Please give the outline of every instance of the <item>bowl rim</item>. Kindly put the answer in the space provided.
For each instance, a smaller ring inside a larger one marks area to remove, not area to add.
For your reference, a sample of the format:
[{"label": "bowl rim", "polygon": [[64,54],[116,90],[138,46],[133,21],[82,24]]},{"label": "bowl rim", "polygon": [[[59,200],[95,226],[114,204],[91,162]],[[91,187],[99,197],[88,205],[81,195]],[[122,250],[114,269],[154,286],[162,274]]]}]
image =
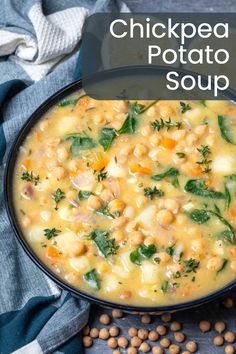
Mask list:
[{"label": "bowl rim", "polygon": [[236,279],[231,281],[221,288],[208,294],[192,300],[175,304],[158,306],[159,305],[147,306],[129,305],[127,304],[117,303],[93,296],[73,287],[61,278],[42,262],[30,246],[24,237],[23,233],[20,228],[14,209],[14,205],[12,195],[13,174],[11,172],[13,171],[18,153],[18,149],[30,131],[34,126],[47,111],[66,97],[82,89],[82,81],[81,79],[67,85],[52,95],[39,106],[30,116],[23,125],[17,134],[12,144],[6,160],[3,183],[4,195],[4,202],[8,218],[11,226],[18,241],[27,255],[39,269],[58,285],[62,289],[66,290],[76,297],[100,305],[104,307],[121,309],[127,312],[146,313],[144,312],[155,313],[172,312],[196,307],[216,299],[224,295],[236,285]]}]

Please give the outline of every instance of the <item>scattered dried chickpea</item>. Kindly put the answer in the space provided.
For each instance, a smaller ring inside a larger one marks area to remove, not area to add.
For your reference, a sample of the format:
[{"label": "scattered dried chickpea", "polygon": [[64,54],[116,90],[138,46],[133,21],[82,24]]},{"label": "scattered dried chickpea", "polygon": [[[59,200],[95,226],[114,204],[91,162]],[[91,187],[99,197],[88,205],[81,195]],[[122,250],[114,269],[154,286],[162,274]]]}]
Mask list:
[{"label": "scattered dried chickpea", "polygon": [[235,348],[231,345],[227,345],[225,348],[225,353],[228,354],[234,354],[235,352]]},{"label": "scattered dried chickpea", "polygon": [[175,321],[171,323],[170,328],[171,330],[175,332],[181,330],[181,323],[180,323],[176,321]]},{"label": "scattered dried chickpea", "polygon": [[171,344],[169,348],[169,353],[172,354],[179,354],[180,352],[180,347],[179,346],[175,344]]},{"label": "scattered dried chickpea", "polygon": [[181,343],[185,340],[185,335],[181,332],[176,332],[174,333],[174,337],[176,341],[176,342]]},{"label": "scattered dried chickpea", "polygon": [[151,349],[150,345],[146,342],[144,342],[140,345],[139,350],[144,353],[148,353]]},{"label": "scattered dried chickpea", "polygon": [[141,316],[141,322],[144,324],[150,324],[151,322],[151,316],[149,315],[145,315]]},{"label": "scattered dried chickpea", "polygon": [[108,339],[110,335],[108,329],[106,328],[102,328],[99,332],[99,338],[105,340],[106,340]]},{"label": "scattered dried chickpea", "polygon": [[120,330],[117,326],[113,326],[109,329],[109,333],[111,337],[115,337],[119,335]]},{"label": "scattered dried chickpea", "polygon": [[99,330],[98,329],[94,327],[95,328],[91,328],[90,332],[90,336],[93,338],[97,338],[99,335]]},{"label": "scattered dried chickpea", "polygon": [[158,326],[157,326],[156,330],[158,334],[162,336],[165,335],[166,335],[167,331],[167,328],[165,326],[161,325],[160,325]]},{"label": "scattered dried chickpea", "polygon": [[166,322],[170,322],[172,318],[170,313],[165,313],[161,316],[161,320],[166,323]]},{"label": "scattered dried chickpea", "polygon": [[165,348],[169,348],[170,344],[171,346],[171,341],[167,338],[162,338],[160,341],[161,346],[163,346]]},{"label": "scattered dried chickpea", "polygon": [[197,343],[194,341],[190,341],[186,343],[186,349],[191,353],[195,353],[198,349]]},{"label": "scattered dried chickpea", "polygon": [[99,319],[99,322],[104,325],[106,325],[110,324],[111,320],[109,316],[110,315],[104,314],[102,314]]},{"label": "scattered dried chickpea", "polygon": [[159,335],[155,330],[151,330],[148,335],[148,339],[151,341],[155,341],[159,339]]},{"label": "scattered dried chickpea", "polygon": [[222,303],[225,308],[232,308],[234,304],[232,298],[226,298]]},{"label": "scattered dried chickpea", "polygon": [[87,347],[91,347],[93,344],[93,339],[89,336],[84,336],[83,339],[83,346],[89,348]]},{"label": "scattered dried chickpea", "polygon": [[121,354],[120,350],[117,349],[113,351],[112,354]]},{"label": "scattered dried chickpea", "polygon": [[117,341],[118,341],[118,346],[122,348],[126,348],[128,345],[128,339],[122,336],[123,337],[119,337]]},{"label": "scattered dried chickpea", "polygon": [[214,345],[217,346],[222,346],[224,342],[224,338],[223,337],[218,335],[219,336],[214,337],[213,342]]},{"label": "scattered dried chickpea", "polygon": [[235,334],[231,331],[227,331],[224,336],[225,341],[229,343],[234,343],[235,341]]},{"label": "scattered dried chickpea", "polygon": [[138,352],[136,348],[134,347],[129,347],[127,350],[127,354],[137,354]]},{"label": "scattered dried chickpea", "polygon": [[137,336],[135,336],[131,338],[131,345],[134,347],[140,347],[140,346],[142,342],[142,340]]},{"label": "scattered dried chickpea", "polygon": [[138,330],[138,337],[143,340],[147,339],[148,337],[148,333],[149,333],[147,329],[142,328]]},{"label": "scattered dried chickpea", "polygon": [[211,328],[211,323],[209,321],[204,320],[200,321],[199,326],[199,327],[201,331],[201,332],[205,333],[209,331]]},{"label": "scattered dried chickpea", "polygon": [[163,348],[162,348],[159,346],[154,346],[152,349],[152,354],[163,354],[164,352]]},{"label": "scattered dried chickpea", "polygon": [[217,333],[222,333],[224,331],[226,327],[225,323],[221,321],[222,322],[218,321],[220,322],[216,322],[214,326],[215,331],[219,332]]},{"label": "scattered dried chickpea", "polygon": [[117,347],[118,343],[117,339],[112,337],[113,338],[109,338],[107,342],[107,344],[110,348],[115,349]]},{"label": "scattered dried chickpea", "polygon": [[128,330],[128,335],[131,337],[137,336],[138,332],[138,330],[134,327],[130,327]]}]

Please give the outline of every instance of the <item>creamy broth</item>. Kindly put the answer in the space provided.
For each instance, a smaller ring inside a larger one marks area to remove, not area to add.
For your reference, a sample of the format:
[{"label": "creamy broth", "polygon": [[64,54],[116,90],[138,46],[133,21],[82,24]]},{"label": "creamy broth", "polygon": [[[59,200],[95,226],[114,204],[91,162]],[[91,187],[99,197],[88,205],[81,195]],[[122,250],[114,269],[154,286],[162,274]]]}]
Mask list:
[{"label": "creamy broth", "polygon": [[74,287],[93,296],[117,303],[145,306],[166,305],[189,301],[213,292],[236,278],[236,174],[236,106],[229,101],[96,101],[78,92],[50,110],[34,127],[20,148],[14,174],[14,203],[18,219],[26,240],[37,255],[55,274]]}]

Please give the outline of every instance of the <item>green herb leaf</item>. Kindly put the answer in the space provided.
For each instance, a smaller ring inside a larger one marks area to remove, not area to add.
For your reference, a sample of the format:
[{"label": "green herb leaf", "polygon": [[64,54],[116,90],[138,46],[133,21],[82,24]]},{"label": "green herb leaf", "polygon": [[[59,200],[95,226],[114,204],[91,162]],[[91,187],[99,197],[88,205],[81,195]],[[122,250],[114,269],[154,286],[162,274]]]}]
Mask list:
[{"label": "green herb leaf", "polygon": [[91,231],[93,232],[89,235],[89,239],[93,240],[101,254],[106,258],[111,255],[113,255],[117,253],[117,251],[119,248],[120,247],[115,244],[115,239],[110,239],[108,238],[109,234],[109,231],[105,230],[94,229],[96,230]]},{"label": "green herb leaf", "polygon": [[203,172],[205,173],[209,173],[211,170],[209,166],[209,165],[212,161],[213,160],[208,160],[208,155],[210,154],[210,150],[209,146],[205,145],[202,145],[201,148],[196,149],[201,153],[202,157],[201,161],[196,162],[197,164],[202,165],[203,165]]},{"label": "green herb leaf", "polygon": [[230,206],[231,201],[231,197],[230,192],[226,184],[225,185],[225,210],[228,210]]},{"label": "green herb leaf", "polygon": [[34,177],[32,170],[31,172],[27,171],[26,171],[22,173],[21,179],[29,182],[34,182],[35,186],[39,183],[40,177],[39,179],[39,175],[35,176]]},{"label": "green herb leaf", "polygon": [[221,267],[220,268],[217,272],[218,275],[221,271],[223,271],[224,270],[228,263],[229,262],[228,259],[225,258]]},{"label": "green herb leaf", "polygon": [[186,273],[190,273],[192,272],[196,273],[196,271],[199,266],[200,262],[192,258],[189,259],[184,261],[186,267],[185,271]]},{"label": "green herb leaf", "polygon": [[64,99],[63,101],[58,104],[58,107],[64,107],[70,105],[74,107],[78,102],[80,99],[88,95],[85,94],[81,96],[80,97],[68,99]]},{"label": "green herb leaf", "polygon": [[167,292],[169,288],[169,281],[165,280],[164,280],[161,285],[161,290],[163,293],[167,293]]},{"label": "green herb leaf", "polygon": [[108,128],[106,127],[102,129],[100,135],[99,142],[103,147],[105,152],[109,150],[111,146],[113,141],[117,135],[117,133],[115,129],[112,128]]},{"label": "green herb leaf", "polygon": [[204,179],[194,179],[187,181],[187,182],[184,188],[186,192],[199,196],[208,198],[217,199],[223,199],[225,198],[224,194],[218,191],[216,191],[208,190]]},{"label": "green herb leaf", "polygon": [[168,132],[171,128],[175,128],[180,129],[180,128],[182,124],[181,122],[172,122],[171,118],[165,121],[161,118],[160,117],[160,121],[156,120],[152,122],[151,123],[152,128],[156,131],[160,131],[161,129],[166,128]]},{"label": "green herb leaf", "polygon": [[163,173],[152,176],[151,178],[156,181],[159,181],[167,177],[175,177],[179,176],[179,171],[175,168],[172,167],[170,168],[164,172]]},{"label": "green herb leaf", "polygon": [[209,212],[205,210],[197,209],[195,209],[187,213],[187,215],[190,219],[199,224],[202,224],[207,222],[210,218]]},{"label": "green herb leaf", "polygon": [[100,282],[98,278],[97,273],[95,268],[94,268],[88,272],[84,274],[84,279],[87,283],[88,281],[89,286],[95,290],[99,290],[100,288]]},{"label": "green herb leaf", "polygon": [[171,256],[175,255],[174,254],[174,250],[175,252],[174,247],[175,249],[175,244],[171,246],[170,246],[165,249],[165,252]]},{"label": "green herb leaf", "polygon": [[57,235],[62,231],[60,230],[55,229],[57,228],[53,228],[51,229],[44,229],[44,237],[45,235],[48,240],[49,240],[53,237],[59,236]]},{"label": "green herb leaf", "polygon": [[235,142],[233,141],[232,132],[232,128],[229,123],[229,119],[226,118],[226,117],[219,115],[218,116],[218,124],[221,134],[222,138],[227,142],[235,145]]},{"label": "green herb leaf", "polygon": [[135,264],[140,265],[143,260],[149,259],[152,255],[156,253],[157,250],[155,245],[152,245],[146,246],[143,244],[140,245],[140,246],[130,253],[130,261]]},{"label": "green herb leaf", "polygon": [[102,168],[99,172],[97,176],[98,183],[99,182],[100,182],[107,178],[107,173],[109,172],[104,172],[104,168]]},{"label": "green herb leaf", "polygon": [[181,109],[181,113],[183,114],[189,110],[191,110],[191,106],[188,104],[183,103],[185,102],[180,102]]},{"label": "green herb leaf", "polygon": [[187,155],[185,153],[181,152],[177,152],[176,154],[179,158],[183,158]]},{"label": "green herb leaf", "polygon": [[107,203],[105,206],[97,210],[96,209],[96,214],[102,215],[110,218],[114,218],[114,216],[109,212],[109,208]]},{"label": "green herb leaf", "polygon": [[148,197],[151,200],[155,199],[155,197],[160,197],[164,196],[164,192],[160,189],[157,189],[155,185],[152,189],[151,187],[144,188],[144,196]]},{"label": "green herb leaf", "polygon": [[59,187],[55,192],[54,194],[53,192],[53,199],[55,200],[56,206],[56,210],[58,205],[58,204],[61,200],[65,199],[65,194]]},{"label": "green herb leaf", "polygon": [[95,193],[88,191],[84,190],[80,190],[78,193],[78,198],[80,201],[88,199],[90,195],[92,195]]}]

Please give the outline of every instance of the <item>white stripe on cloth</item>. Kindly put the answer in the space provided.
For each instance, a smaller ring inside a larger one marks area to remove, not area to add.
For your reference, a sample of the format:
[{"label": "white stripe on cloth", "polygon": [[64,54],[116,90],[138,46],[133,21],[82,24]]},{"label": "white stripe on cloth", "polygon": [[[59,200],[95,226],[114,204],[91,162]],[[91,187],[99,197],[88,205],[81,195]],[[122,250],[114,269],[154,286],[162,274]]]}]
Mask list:
[{"label": "white stripe on cloth", "polygon": [[34,340],[34,341],[15,351],[10,354],[43,354],[43,352],[37,340]]}]

